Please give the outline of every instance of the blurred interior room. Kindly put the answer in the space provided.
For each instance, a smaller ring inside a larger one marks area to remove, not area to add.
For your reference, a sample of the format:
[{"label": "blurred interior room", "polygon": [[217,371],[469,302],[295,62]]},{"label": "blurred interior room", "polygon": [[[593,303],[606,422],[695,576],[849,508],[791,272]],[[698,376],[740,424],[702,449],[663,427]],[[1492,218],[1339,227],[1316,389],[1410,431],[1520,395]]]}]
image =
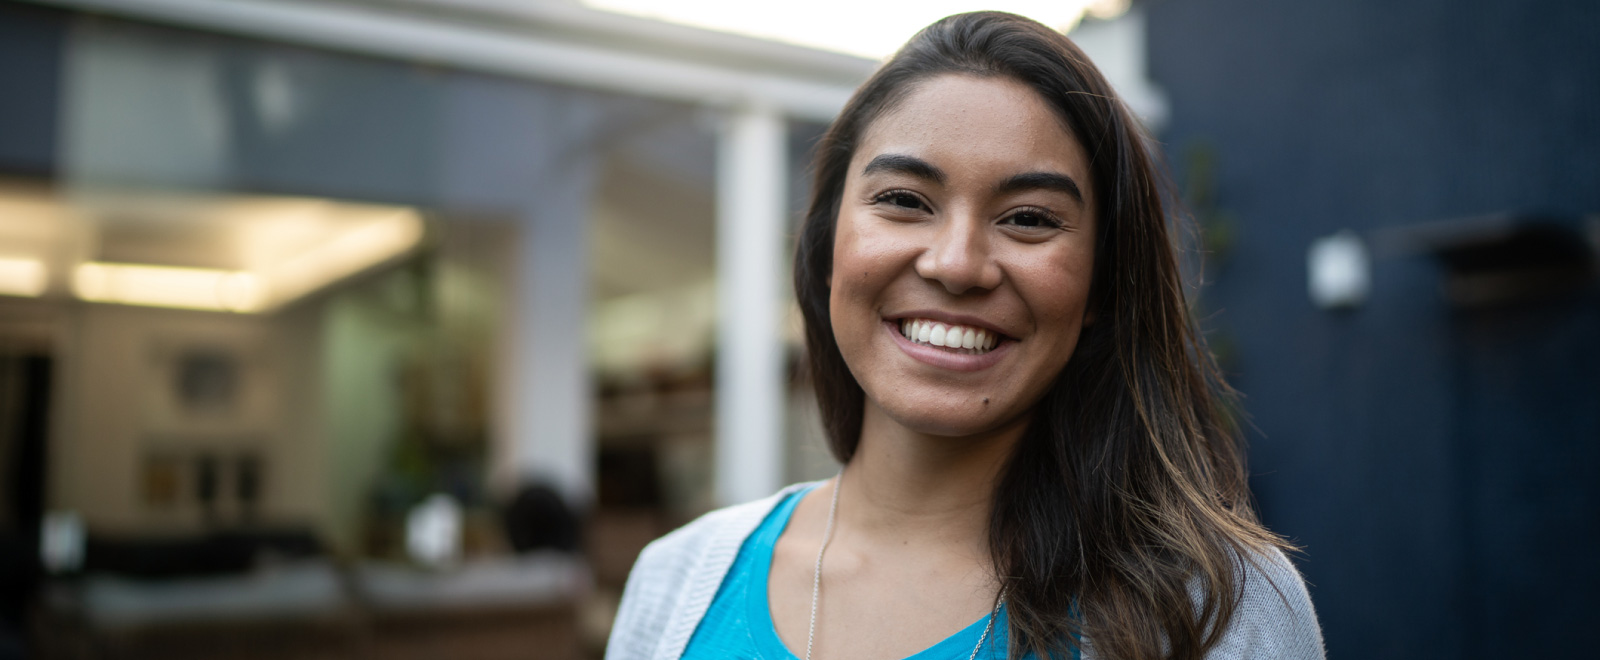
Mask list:
[{"label": "blurred interior room", "polygon": [[[806,388],[791,386],[796,338],[785,324],[785,239],[807,146],[872,63],[870,60],[558,4],[514,7],[472,3],[194,3],[170,15],[162,3],[0,5],[5,130],[0,142],[0,406],[4,407],[5,636],[41,657],[587,657],[599,654],[627,570],[643,544],[717,504],[825,473],[829,463],[790,407],[806,404]],[[719,293],[774,312],[720,352],[753,354],[725,411],[752,439],[745,469],[718,486],[717,425],[718,269],[732,269],[739,281]],[[718,206],[761,219],[757,233],[718,232]]]},{"label": "blurred interior room", "polygon": [[[629,566],[646,543],[706,511],[834,473],[799,359],[803,341],[788,290],[790,240],[807,194],[807,160],[817,137],[883,53],[850,54],[592,8],[627,0],[29,0],[0,6],[0,658],[599,658]],[[1600,573],[1586,558],[1600,538],[1600,258],[1600,10],[1590,4],[1184,1],[1063,2],[1063,20],[1164,148],[1200,239],[1188,247],[1204,329],[1248,414],[1252,485],[1266,523],[1295,543],[1332,654],[1387,658],[1583,657]]]}]

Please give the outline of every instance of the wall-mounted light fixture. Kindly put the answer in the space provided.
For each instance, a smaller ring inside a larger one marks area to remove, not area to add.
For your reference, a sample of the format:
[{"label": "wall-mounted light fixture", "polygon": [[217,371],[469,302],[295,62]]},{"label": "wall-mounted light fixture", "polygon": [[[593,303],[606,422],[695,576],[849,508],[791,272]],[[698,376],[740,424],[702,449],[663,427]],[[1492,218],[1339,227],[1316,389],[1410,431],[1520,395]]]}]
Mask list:
[{"label": "wall-mounted light fixture", "polygon": [[0,258],[0,295],[36,297],[42,294],[48,283],[48,274],[43,262],[37,259],[21,258]]},{"label": "wall-mounted light fixture", "polygon": [[1368,250],[1363,240],[1351,230],[1342,230],[1334,234],[1316,239],[1308,249],[1308,289],[1311,300],[1323,309],[1346,309],[1358,307],[1368,298],[1371,282],[1371,261]]}]

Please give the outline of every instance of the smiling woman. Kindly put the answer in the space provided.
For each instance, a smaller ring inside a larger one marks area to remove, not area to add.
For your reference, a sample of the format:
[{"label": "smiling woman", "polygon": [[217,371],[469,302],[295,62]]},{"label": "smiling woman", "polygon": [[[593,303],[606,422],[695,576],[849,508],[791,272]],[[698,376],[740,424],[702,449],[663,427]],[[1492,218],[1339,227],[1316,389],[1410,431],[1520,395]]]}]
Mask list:
[{"label": "smiling woman", "polygon": [[805,318],[810,366],[832,452],[844,466],[836,480],[790,487],[768,499],[711,513],[647,548],[631,575],[608,651],[608,658],[1049,658],[1321,658],[1321,635],[1306,591],[1279,538],[1259,525],[1249,504],[1242,453],[1226,403],[1230,396],[1187,312],[1160,175],[1141,129],[1084,55],[1061,34],[1015,15],[982,12],[948,17],[922,31],[860,88],[819,145],[811,205],[795,259],[795,291]]},{"label": "smiling woman", "polygon": [[[829,314],[838,348],[856,381],[865,389],[869,421],[880,413],[907,430],[941,436],[1014,435],[1073,352],[1084,320],[1094,261],[1095,227],[1092,198],[1086,200],[1075,180],[1089,180],[1085,152],[1042,99],[1023,84],[1005,78],[947,75],[925,81],[870,127],[851,160],[835,227]],[[968,332],[995,339],[992,349],[967,353],[962,345]],[[902,322],[917,324],[915,337],[901,331]],[[961,335],[952,348],[950,334]]]}]

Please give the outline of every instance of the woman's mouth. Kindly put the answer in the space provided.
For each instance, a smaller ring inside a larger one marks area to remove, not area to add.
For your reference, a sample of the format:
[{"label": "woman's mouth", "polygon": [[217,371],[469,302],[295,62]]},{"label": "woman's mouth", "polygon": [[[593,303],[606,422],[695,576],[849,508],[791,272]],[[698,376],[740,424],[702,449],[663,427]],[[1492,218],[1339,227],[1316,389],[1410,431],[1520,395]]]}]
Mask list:
[{"label": "woman's mouth", "polygon": [[931,320],[906,318],[899,321],[901,335],[914,343],[944,348],[959,353],[973,355],[981,355],[992,351],[1001,339],[996,334],[985,329],[946,323]]}]

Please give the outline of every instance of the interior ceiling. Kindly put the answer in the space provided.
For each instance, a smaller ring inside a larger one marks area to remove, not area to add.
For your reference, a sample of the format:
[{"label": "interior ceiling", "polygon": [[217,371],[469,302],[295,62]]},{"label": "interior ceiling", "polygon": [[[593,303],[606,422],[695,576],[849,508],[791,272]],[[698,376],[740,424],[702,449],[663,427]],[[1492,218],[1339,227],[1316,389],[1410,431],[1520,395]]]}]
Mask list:
[{"label": "interior ceiling", "polygon": [[281,259],[319,244],[328,234],[398,211],[401,207],[338,202],[325,199],[116,190],[62,192],[39,183],[0,180],[0,251],[7,256],[47,257],[61,249],[60,243],[75,234],[93,234],[96,238],[87,249],[89,259],[171,266],[243,270]]},{"label": "interior ceiling", "polygon": [[231,270],[254,270],[280,263],[323,244],[344,231],[398,211],[398,207],[347,203],[310,198],[112,192],[78,197],[75,202],[96,225],[99,236],[96,260]]},{"label": "interior ceiling", "polygon": [[300,295],[391,257],[367,249],[387,240],[388,251],[408,249],[413,242],[373,233],[393,234],[396,220],[407,226],[417,226],[416,211],[405,207],[347,203],[323,199],[115,189],[59,189],[37,182],[0,179],[0,259],[31,260],[42,266],[50,283],[42,293],[47,296],[67,293],[77,268],[88,262],[205,269],[221,272],[249,272],[276,279],[283,295]]}]

